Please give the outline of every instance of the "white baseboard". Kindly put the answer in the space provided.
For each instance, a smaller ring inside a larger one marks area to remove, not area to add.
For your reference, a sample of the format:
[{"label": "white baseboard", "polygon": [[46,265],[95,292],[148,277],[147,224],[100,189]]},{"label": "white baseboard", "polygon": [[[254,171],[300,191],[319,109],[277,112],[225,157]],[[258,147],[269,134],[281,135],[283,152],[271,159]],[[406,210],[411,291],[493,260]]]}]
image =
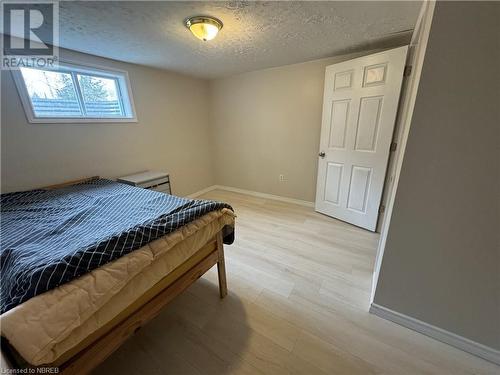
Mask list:
[{"label": "white baseboard", "polygon": [[213,185],[206,188],[191,194],[186,197],[191,198],[195,198],[199,197],[199,196],[216,189],[217,187],[217,185]]},{"label": "white baseboard", "polygon": [[243,189],[228,186],[220,185],[216,185],[216,189],[224,190],[239,193],[257,197],[285,202],[299,205],[309,207],[314,207],[314,202],[307,201],[275,195]]},{"label": "white baseboard", "polygon": [[419,320],[397,312],[382,306],[372,303],[369,310],[373,314],[401,325],[435,339],[477,356],[499,365],[500,365],[500,351],[455,334],[435,326],[429,324]]},{"label": "white baseboard", "polygon": [[244,189],[221,185],[213,185],[195,193],[188,195],[189,198],[195,198],[203,194],[216,189],[228,191],[262,198],[267,199],[275,200],[299,205],[309,207],[314,207],[314,202],[307,201],[275,195]]}]

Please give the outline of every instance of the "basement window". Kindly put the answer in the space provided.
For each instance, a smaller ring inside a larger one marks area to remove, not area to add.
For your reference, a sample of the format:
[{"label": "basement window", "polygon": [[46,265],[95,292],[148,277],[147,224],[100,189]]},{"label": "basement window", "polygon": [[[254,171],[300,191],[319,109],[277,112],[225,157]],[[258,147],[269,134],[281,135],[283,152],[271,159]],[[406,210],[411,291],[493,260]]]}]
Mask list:
[{"label": "basement window", "polygon": [[21,68],[13,73],[14,79],[19,92],[29,123],[67,123],[90,122],[137,122],[134,109],[128,76],[127,72],[75,65],[61,62],[56,69]]}]

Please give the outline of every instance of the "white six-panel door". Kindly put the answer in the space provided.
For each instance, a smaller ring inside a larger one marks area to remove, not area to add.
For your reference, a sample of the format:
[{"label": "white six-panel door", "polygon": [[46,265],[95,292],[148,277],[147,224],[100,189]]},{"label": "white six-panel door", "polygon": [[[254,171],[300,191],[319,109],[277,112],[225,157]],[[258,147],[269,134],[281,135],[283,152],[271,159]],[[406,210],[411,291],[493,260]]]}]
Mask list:
[{"label": "white six-panel door", "polygon": [[320,212],[370,230],[374,231],[376,227],[390,147],[397,111],[407,51],[407,46],[402,47],[328,66],[326,70],[316,198],[316,210]]}]

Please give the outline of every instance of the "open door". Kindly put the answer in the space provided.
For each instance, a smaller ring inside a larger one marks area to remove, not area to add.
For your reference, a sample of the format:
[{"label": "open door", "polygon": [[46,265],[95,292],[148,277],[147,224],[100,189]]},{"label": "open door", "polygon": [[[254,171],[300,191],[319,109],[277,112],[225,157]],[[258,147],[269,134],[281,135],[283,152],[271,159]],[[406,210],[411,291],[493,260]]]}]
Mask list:
[{"label": "open door", "polygon": [[378,215],[398,105],[408,46],[398,48],[332,65],[326,68],[324,97],[315,209],[317,211],[372,231],[376,229]]}]

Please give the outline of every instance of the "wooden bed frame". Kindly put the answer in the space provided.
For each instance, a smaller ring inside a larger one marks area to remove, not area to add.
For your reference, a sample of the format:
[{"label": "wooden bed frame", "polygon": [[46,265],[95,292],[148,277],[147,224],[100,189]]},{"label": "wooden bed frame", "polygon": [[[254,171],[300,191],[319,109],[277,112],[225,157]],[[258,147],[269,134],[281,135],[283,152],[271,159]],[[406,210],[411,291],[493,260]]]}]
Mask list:
[{"label": "wooden bed frame", "polygon": [[[145,302],[126,310],[111,322],[100,329],[91,337],[84,341],[84,346],[73,353],[65,353],[57,362],[40,366],[32,366],[27,363],[23,359],[8,342],[2,340],[2,351],[16,368],[37,367],[59,367],[59,374],[86,374],[99,365],[145,324],[158,315],[163,307],[169,303],[197,280],[211,268],[217,264],[220,299],[227,295],[227,287],[224,254],[222,230],[219,232],[203,246],[189,259],[161,280],[143,295]],[[87,178],[46,187],[44,189],[54,189],[92,180],[99,177]],[[175,274],[173,280],[171,274]]]}]

